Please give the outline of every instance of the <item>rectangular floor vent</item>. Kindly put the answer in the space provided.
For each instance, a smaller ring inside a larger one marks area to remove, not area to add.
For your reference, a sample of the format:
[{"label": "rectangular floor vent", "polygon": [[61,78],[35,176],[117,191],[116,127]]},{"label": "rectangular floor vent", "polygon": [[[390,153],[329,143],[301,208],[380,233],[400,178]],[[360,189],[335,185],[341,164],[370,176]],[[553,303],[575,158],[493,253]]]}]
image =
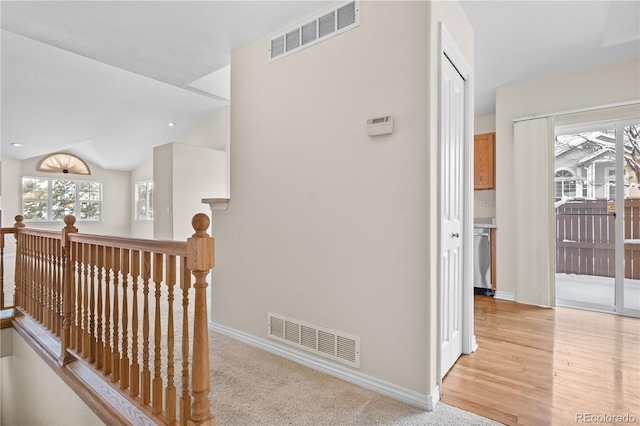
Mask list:
[{"label": "rectangular floor vent", "polygon": [[296,347],[359,369],[360,361],[360,338],[343,332],[328,329],[283,316],[278,314],[268,313],[268,333],[269,337]]},{"label": "rectangular floor vent", "polygon": [[269,62],[274,61],[294,52],[312,45],[358,26],[360,21],[360,14],[359,1],[347,1],[328,11],[323,12],[322,14],[271,39],[269,43]]}]

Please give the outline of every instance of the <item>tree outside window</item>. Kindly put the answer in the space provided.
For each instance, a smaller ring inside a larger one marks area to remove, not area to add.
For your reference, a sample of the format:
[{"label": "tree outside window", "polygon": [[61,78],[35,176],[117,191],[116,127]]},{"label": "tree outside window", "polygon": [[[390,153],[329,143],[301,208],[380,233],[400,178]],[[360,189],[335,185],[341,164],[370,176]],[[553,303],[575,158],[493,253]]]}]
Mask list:
[{"label": "tree outside window", "polygon": [[136,208],[135,215],[135,220],[153,220],[153,181],[141,181],[136,183],[135,196],[136,194],[135,203]]},{"label": "tree outside window", "polygon": [[80,221],[101,221],[102,182],[78,181],[63,179],[54,179],[30,177],[23,177],[23,215],[26,221],[62,221],[66,215],[73,214]]}]

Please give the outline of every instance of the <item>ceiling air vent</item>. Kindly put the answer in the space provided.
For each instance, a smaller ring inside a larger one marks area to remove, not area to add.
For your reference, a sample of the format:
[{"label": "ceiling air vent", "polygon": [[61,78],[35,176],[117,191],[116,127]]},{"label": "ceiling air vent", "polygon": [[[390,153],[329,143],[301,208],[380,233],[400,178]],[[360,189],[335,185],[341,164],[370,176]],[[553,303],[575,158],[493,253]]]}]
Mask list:
[{"label": "ceiling air vent", "polygon": [[360,363],[360,339],[356,336],[306,323],[277,314],[269,313],[268,318],[269,329],[268,334],[270,338],[277,340],[306,351],[358,368]]},{"label": "ceiling air vent", "polygon": [[357,27],[359,24],[359,1],[343,2],[341,5],[310,20],[270,40],[269,53],[269,61],[273,61],[279,59],[299,50],[339,34],[350,29]]}]

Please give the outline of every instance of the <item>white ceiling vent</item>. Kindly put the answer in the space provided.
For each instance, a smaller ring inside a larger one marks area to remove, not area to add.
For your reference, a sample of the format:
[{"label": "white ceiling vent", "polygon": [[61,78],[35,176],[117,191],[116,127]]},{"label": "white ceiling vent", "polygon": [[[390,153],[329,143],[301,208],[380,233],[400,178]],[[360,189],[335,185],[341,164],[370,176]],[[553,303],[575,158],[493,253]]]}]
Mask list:
[{"label": "white ceiling vent", "polygon": [[269,51],[269,60],[270,62],[288,55],[303,48],[307,47],[358,26],[360,21],[360,16],[359,1],[352,1],[344,3],[328,12],[324,12],[313,19],[278,36],[270,40]]},{"label": "white ceiling vent", "polygon": [[277,314],[268,313],[268,333],[269,337],[274,339],[327,358],[358,368],[360,363],[360,339],[359,337],[306,323]]}]

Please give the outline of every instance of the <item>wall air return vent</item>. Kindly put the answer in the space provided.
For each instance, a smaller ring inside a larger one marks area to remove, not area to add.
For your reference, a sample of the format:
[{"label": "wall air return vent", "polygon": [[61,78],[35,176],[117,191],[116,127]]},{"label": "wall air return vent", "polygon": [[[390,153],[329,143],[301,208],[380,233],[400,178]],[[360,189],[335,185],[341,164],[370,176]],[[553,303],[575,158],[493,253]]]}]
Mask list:
[{"label": "wall air return vent", "polygon": [[355,27],[359,26],[360,16],[359,1],[351,1],[342,3],[337,7],[328,12],[324,12],[311,20],[284,33],[270,40],[269,51],[269,62],[279,59],[299,50],[339,34]]},{"label": "wall air return vent", "polygon": [[360,359],[360,339],[356,336],[306,323],[277,314],[268,313],[268,337],[286,343],[293,346],[359,369]]}]

